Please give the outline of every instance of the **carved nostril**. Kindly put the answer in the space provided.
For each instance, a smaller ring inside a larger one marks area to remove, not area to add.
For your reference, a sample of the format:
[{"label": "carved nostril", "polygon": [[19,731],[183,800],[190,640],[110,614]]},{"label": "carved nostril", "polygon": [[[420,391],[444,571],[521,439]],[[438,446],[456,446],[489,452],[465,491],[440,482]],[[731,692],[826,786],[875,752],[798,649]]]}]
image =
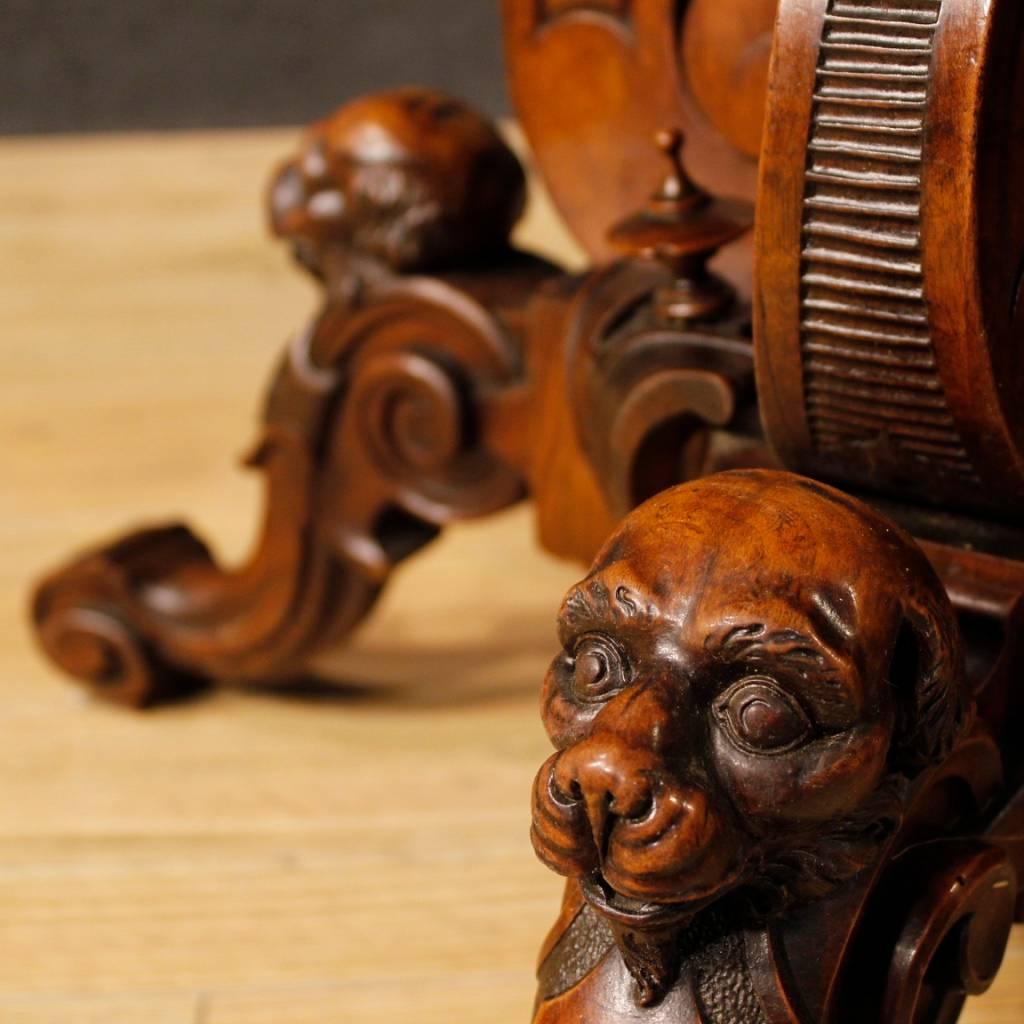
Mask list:
[{"label": "carved nostril", "polygon": [[578,804],[586,800],[586,795],[584,787],[580,781],[577,766],[571,756],[561,755],[554,759],[549,778],[549,790],[553,798],[559,803],[566,805]]},{"label": "carved nostril", "polygon": [[653,812],[654,808],[654,794],[649,788],[638,800],[621,814],[621,817],[628,822],[635,823],[641,822],[648,818]]},{"label": "carved nostril", "polygon": [[614,800],[609,809],[615,817],[629,823],[637,823],[647,818],[653,812],[657,783],[647,772],[642,771],[625,774],[615,778],[612,789]]},{"label": "carved nostril", "polygon": [[551,797],[556,803],[566,806],[580,803],[583,799],[582,790],[578,782],[573,778],[565,780],[560,779],[557,766],[549,775],[548,789]]}]

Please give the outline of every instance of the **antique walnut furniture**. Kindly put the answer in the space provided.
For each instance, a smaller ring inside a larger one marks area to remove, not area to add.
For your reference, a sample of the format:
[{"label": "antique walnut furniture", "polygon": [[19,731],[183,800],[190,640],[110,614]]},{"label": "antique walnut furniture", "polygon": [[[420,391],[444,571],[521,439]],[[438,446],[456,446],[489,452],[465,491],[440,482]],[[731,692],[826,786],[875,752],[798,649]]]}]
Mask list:
[{"label": "antique walnut furniture", "polygon": [[631,513],[602,550],[587,578],[566,596],[558,623],[563,649],[545,678],[543,720],[557,751],[539,770],[534,793],[533,838],[539,857],[570,880],[561,915],[542,953],[536,1022],[633,1020],[743,1022],[954,1020],[967,993],[984,992],[996,974],[1017,908],[1017,870],[1022,864],[1020,796],[1001,811],[1016,766],[999,752],[999,717],[991,719],[967,670],[956,618],[945,588],[920,548],[890,520],[848,495],[803,477],[767,470],[736,470],[668,490]]},{"label": "antique walnut furniture", "polygon": [[544,684],[544,720],[557,751],[537,774],[532,835],[542,860],[568,878],[564,906],[540,957],[536,1021],[947,1023],[993,982],[1013,920],[1024,919],[1016,882],[1024,863],[1024,765],[1021,755],[1024,581],[1024,4],[999,0],[504,0],[511,91],[541,174],[594,266],[575,275],[508,242],[524,201],[524,172],[494,129],[457,99],[409,87],[357,101],[313,127],[269,187],[270,226],[323,286],[324,307],[287,348],[266,402],[263,431],[250,460],[268,480],[264,533],[250,561],[227,571],[185,525],[145,529],[86,553],[39,584],[32,611],[42,645],[56,662],[107,698],[142,706],[211,680],[287,679],[360,622],[395,566],[453,520],[489,514],[530,494],[542,545],[595,567],[562,604],[560,652]]},{"label": "antique walnut furniture", "polygon": [[[622,513],[664,486],[706,471],[759,437],[750,332],[750,228],[773,18],[773,1],[650,3],[508,0],[503,9],[511,90],[539,166],[570,226],[596,259],[595,273],[577,277],[509,245],[508,236],[524,205],[524,178],[519,164],[492,128],[461,102],[428,90],[405,89],[355,102],[310,129],[298,154],[276,173],[269,189],[270,228],[291,246],[299,265],[323,282],[324,307],[288,346],[268,394],[262,431],[248,462],[267,478],[263,537],[244,566],[225,570],[187,525],[143,529],[88,552],[41,582],[32,613],[42,645],[57,663],[105,698],[138,706],[174,696],[209,680],[260,681],[300,676],[315,653],[347,634],[369,610],[394,566],[455,519],[483,516],[531,494],[541,542],[553,552],[586,562]],[[682,171],[682,128],[687,172],[725,198],[710,198]]]}]

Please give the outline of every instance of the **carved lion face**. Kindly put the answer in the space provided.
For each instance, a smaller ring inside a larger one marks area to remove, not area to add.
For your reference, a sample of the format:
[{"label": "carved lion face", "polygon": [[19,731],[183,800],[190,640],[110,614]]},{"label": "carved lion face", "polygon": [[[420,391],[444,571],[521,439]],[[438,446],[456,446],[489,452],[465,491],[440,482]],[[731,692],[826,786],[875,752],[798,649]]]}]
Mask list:
[{"label": "carved lion face", "polygon": [[883,797],[888,779],[909,774],[948,752],[964,720],[957,636],[947,597],[920,550],[903,534],[865,506],[833,489],[781,472],[730,472],[663,492],[629,516],[600,553],[591,573],[564,600],[559,621],[562,649],[545,677],[543,719],[558,752],[543,765],[534,788],[533,840],[540,858],[558,873],[578,878],[587,900],[611,923],[634,934],[675,928],[728,893],[775,887],[787,900],[820,893],[864,867],[879,844],[878,822],[893,810]]},{"label": "carved lion face", "polygon": [[460,101],[435,90],[407,88],[370,96],[348,104],[309,128],[298,155],[280,168],[270,188],[270,220],[274,233],[293,242],[298,258],[316,272],[320,272],[324,247],[333,243],[355,255],[377,261],[395,271],[420,270],[503,245],[523,205],[525,180],[518,162],[488,121]]}]

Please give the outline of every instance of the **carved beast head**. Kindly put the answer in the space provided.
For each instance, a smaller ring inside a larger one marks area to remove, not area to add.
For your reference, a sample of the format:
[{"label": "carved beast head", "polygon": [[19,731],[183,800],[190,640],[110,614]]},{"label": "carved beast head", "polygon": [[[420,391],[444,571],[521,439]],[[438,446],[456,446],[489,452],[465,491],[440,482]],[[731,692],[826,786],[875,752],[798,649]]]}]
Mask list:
[{"label": "carved beast head", "polygon": [[322,274],[324,253],[331,245],[344,254],[376,262],[398,273],[434,269],[502,248],[524,204],[525,180],[520,164],[488,121],[463,103],[434,89],[404,88],[355,100],[309,128],[299,154],[281,167],[270,186],[270,223],[274,233],[293,242],[298,259],[315,273]]},{"label": "carved beast head", "polygon": [[966,712],[957,629],[946,594],[922,553],[906,535],[866,506],[828,487],[783,472],[730,472],[665,491],[632,513],[598,556],[592,572],[564,598],[559,623],[563,648],[545,677],[543,719],[557,751],[542,767],[535,784],[532,835],[539,858],[562,875],[578,878],[587,901],[611,924],[645,1002],[652,1002],[672,979],[672,935],[698,912],[727,897],[768,912],[822,894],[869,863],[899,815],[899,783],[948,753],[965,724]]}]

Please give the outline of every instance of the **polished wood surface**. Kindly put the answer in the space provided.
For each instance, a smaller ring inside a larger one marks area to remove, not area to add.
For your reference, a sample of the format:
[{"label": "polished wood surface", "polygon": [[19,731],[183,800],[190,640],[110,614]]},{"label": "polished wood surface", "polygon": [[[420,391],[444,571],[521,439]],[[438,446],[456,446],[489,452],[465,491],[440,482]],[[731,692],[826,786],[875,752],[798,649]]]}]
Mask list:
[{"label": "polished wood surface", "polygon": [[1019,56],[1024,46],[1024,6],[963,0],[916,0],[904,10],[881,0],[846,5],[824,0],[785,0],[780,4],[762,156],[755,273],[760,407],[768,437],[789,468],[842,483],[1019,526],[1024,491],[1024,370],[1020,342],[1024,316],[1024,207],[1017,187],[1024,165],[1024,77]]},{"label": "polished wood surface", "polygon": [[[1021,204],[1014,188],[1023,151],[1019,123],[1024,13],[1013,0],[780,0],[770,68],[759,183],[753,298],[757,401],[764,433],[781,466],[818,479],[723,492],[753,475],[711,477],[663,493],[627,516],[562,608],[562,644],[545,684],[544,720],[557,751],[539,772],[534,801],[534,844],[545,863],[571,880],[562,911],[542,953],[535,1021],[628,1021],[775,1024],[806,1022],[953,1024],[969,995],[983,995],[998,970],[1014,919],[1024,921],[1015,881],[1024,867],[1020,752],[1021,558]],[[666,54],[701,4],[506,4],[532,23],[526,35],[508,34],[513,87],[546,180],[581,240],[615,190],[615,172],[642,120],[619,104],[640,104],[690,133],[692,174],[708,142],[692,131],[673,85],[692,70]],[[676,278],[688,189],[675,183],[607,236],[631,255],[658,256]],[[599,291],[577,326],[603,354],[617,325],[631,346],[642,336],[649,295],[631,305]],[[878,537],[897,538],[895,519],[928,545],[942,580],[909,545],[893,559],[863,534],[835,532],[844,517],[878,516],[818,480],[864,492],[892,518],[876,520]],[[674,311],[722,309],[692,278],[653,304],[668,348]],[[546,75],[568,75],[567,103],[542,104],[538,90]],[[827,683],[829,727],[802,696],[814,675]],[[591,196],[574,162],[586,158],[604,193]],[[703,416],[730,434],[742,434],[743,418]],[[793,498],[801,488],[836,505],[830,512]],[[909,706],[883,709],[878,693],[911,695]],[[685,445],[661,437],[652,444],[664,460]],[[676,480],[715,468],[679,460]],[[598,153],[589,137],[600,124],[610,151]],[[847,729],[868,745],[843,756]],[[875,616],[881,601],[902,609],[895,619]],[[722,631],[750,653],[727,654]],[[672,156],[679,137],[662,132],[662,148]],[[614,476],[615,456],[599,470],[602,481]],[[835,668],[837,648],[857,671]],[[716,190],[729,188],[722,156]],[[617,512],[641,499],[634,489]]]},{"label": "polished wood surface", "polygon": [[597,258],[613,254],[605,235],[612,224],[641,206],[659,166],[657,151],[650,143],[655,131],[681,127],[690,139],[689,169],[702,186],[728,195],[752,198],[755,186],[772,30],[777,0],[738,0],[725,6],[716,0],[539,0],[503,0],[504,35],[509,84],[515,108],[537,156],[538,164],[562,214],[584,246]]},{"label": "polished wood surface", "polygon": [[[754,195],[776,0],[604,0],[502,0],[506,69],[513,106],[535,152],[537,164],[561,214],[585,249],[597,260],[610,258],[616,250],[606,237],[611,226],[641,207],[661,166],[653,135],[667,129],[682,129],[690,140],[687,163],[699,185],[716,194],[750,199]],[[720,253],[716,265],[747,295],[750,289],[750,239],[740,239]]]},{"label": "polished wood surface", "polygon": [[724,245],[750,232],[752,205],[713,197],[695,184],[686,171],[680,130],[657,134],[662,165],[644,206],[613,226],[609,238],[628,259],[579,275],[515,243],[508,235],[524,211],[525,179],[518,160],[486,120],[459,100],[431,90],[407,88],[354,100],[308,130],[296,153],[273,172],[267,194],[270,229],[322,288],[321,304],[302,328],[286,342],[266,392],[261,423],[245,464],[264,476],[262,527],[246,561],[231,567],[220,560],[194,525],[175,516],[94,543],[42,576],[32,598],[32,617],[42,649],[66,672],[101,696],[136,708],[178,698],[213,682],[284,683],[307,675],[316,656],[344,641],[370,611],[394,571],[452,523],[488,516],[533,496],[543,544],[554,554],[588,561],[619,517],[664,487],[721,467],[720,449],[752,448],[757,465],[750,308],[709,264]]},{"label": "polished wood surface", "polygon": [[975,692],[1002,688],[995,678],[980,682],[964,669],[975,661],[942,581],[918,545],[870,507],[816,481],[776,470],[734,470],[667,489],[628,514],[599,553],[588,575],[565,595],[558,618],[561,648],[546,674],[541,703],[544,723],[556,752],[540,768],[534,788],[532,839],[540,859],[569,880],[564,910],[542,954],[536,1023],[649,1020],[674,1024],[953,1023],[967,994],[982,995],[995,976],[1014,921],[1022,839],[1017,811],[993,821],[1015,788],[1015,765],[994,739],[1010,714],[975,713]]},{"label": "polished wood surface", "polygon": [[[409,565],[332,673],[369,687],[331,695],[221,692],[147,716],[129,716],[81,697],[33,649],[24,616],[25,588],[58,551],[73,549],[123,523],[186,513],[205,526],[229,561],[243,557],[253,532],[258,485],[249,474],[223,472],[256,417],[254,402],[279,344],[312,307],[315,294],[264,239],[257,212],[267,166],[290,147],[294,132],[5,143],[0,148],[0,190],[6,212],[0,288],[5,352],[3,539],[3,771],[0,784],[0,1019],[21,1024],[179,1024],[318,1024],[374,1016],[379,1021],[523,1021],[529,1017],[536,950],[558,899],[558,881],[534,861],[526,831],[529,782],[548,749],[536,713],[536,687],[553,652],[556,599],[580,572],[537,551],[529,509],[453,530]],[[1017,1024],[1024,1013],[1024,941],[1017,935],[995,987],[961,1018],[970,1024]],[[534,206],[521,233],[555,256],[566,253],[566,237]]]},{"label": "polished wood surface", "polygon": [[509,233],[524,211],[526,178],[518,160],[488,121],[459,100],[436,91],[409,87],[352,101],[307,131],[297,152],[271,175],[266,212],[273,232],[323,288],[322,301],[303,327],[285,343],[265,396],[262,421],[245,463],[265,478],[262,527],[248,558],[238,566],[223,565],[195,527],[175,517],[98,542],[46,576],[36,590],[31,607],[41,645],[54,662],[107,698],[137,707],[174,698],[212,681],[283,682],[307,674],[312,658],[351,631],[370,610],[395,567],[435,538],[444,525],[505,510],[527,493],[523,458],[528,388],[523,376],[524,307],[559,268],[510,244]]}]

